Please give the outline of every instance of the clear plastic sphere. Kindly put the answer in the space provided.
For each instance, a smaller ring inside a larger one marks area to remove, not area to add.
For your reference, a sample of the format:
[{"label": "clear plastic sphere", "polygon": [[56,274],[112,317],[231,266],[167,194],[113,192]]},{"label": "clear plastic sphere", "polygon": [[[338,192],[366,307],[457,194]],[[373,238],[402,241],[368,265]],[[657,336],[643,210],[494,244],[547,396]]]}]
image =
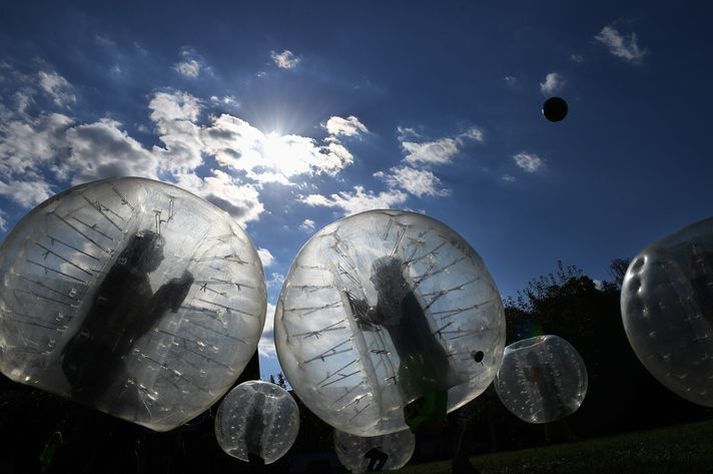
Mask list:
[{"label": "clear plastic sphere", "polygon": [[374,210],[351,216],[332,223],[319,231],[303,246],[293,263],[282,289],[275,315],[275,341],[281,365],[294,390],[309,408],[332,427],[359,436],[374,436],[406,430],[407,407],[426,399],[443,404],[442,414],[458,408],[484,391],[494,377],[501,360],[505,337],[505,322],[499,293],[482,260],[463,238],[442,223],[421,214],[390,210]]},{"label": "clear plastic sphere", "polygon": [[11,231],[0,249],[0,370],[11,379],[65,396],[110,414],[161,431],[172,429],[197,416],[223,395],[237,379],[255,351],[264,324],[266,296],[262,266],[256,250],[243,230],[224,211],[184,190],[168,184],[142,178],[117,178],[80,185],[57,195],[36,207]]},{"label": "clear plastic sphere", "polygon": [[496,391],[501,401],[508,410],[522,420],[531,423],[546,423],[555,421],[573,413],[581,406],[587,392],[588,378],[584,362],[574,347],[562,338],[552,335],[545,335],[519,341],[510,345],[505,348],[502,364],[495,380]]},{"label": "clear plastic sphere", "polygon": [[713,407],[713,219],[707,219],[687,227],[645,248],[632,260],[624,279],[621,294],[621,307],[625,331],[633,349],[645,367],[658,381],[683,398],[700,405]]},{"label": "clear plastic sphere", "polygon": [[286,454],[296,440],[299,430],[299,409],[294,399],[286,390],[274,384],[262,381],[248,381],[231,390],[219,406],[215,421],[215,432],[218,443],[227,454],[247,462],[250,453],[264,460],[265,464],[273,463]]},{"label": "clear plastic sphere", "polygon": [[413,455],[415,447],[415,435],[409,430],[373,437],[361,437],[335,430],[334,435],[335,451],[340,462],[353,473],[360,473],[384,470],[397,470],[406,465]]}]

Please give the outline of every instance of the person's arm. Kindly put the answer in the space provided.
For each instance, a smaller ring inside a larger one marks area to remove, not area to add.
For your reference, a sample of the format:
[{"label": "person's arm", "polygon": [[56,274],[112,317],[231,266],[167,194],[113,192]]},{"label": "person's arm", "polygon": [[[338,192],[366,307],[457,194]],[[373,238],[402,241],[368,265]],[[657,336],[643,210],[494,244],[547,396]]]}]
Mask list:
[{"label": "person's arm", "polygon": [[354,298],[347,290],[346,294],[349,301],[353,316],[356,321],[359,328],[364,331],[376,331],[380,325],[379,317],[376,309],[370,306],[366,300]]},{"label": "person's arm", "polygon": [[145,314],[140,318],[136,318],[131,326],[127,329],[134,341],[154,327],[154,326],[169,309],[173,312],[177,312],[185,299],[194,281],[192,274],[185,270],[180,278],[174,278],[160,287],[148,302]]}]

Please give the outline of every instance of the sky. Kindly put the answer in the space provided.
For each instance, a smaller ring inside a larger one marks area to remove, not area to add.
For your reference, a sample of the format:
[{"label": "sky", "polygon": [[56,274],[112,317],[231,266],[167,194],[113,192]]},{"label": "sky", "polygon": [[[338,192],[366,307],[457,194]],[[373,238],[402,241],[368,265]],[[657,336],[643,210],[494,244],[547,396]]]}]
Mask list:
[{"label": "sky", "polygon": [[[272,316],[282,283],[299,248],[320,228],[344,216],[376,207],[419,211],[447,224],[465,238],[482,257],[504,297],[515,295],[531,279],[554,270],[558,260],[579,266],[594,279],[607,279],[610,260],[634,255],[645,246],[687,225],[710,216],[713,169],[711,134],[713,102],[713,40],[708,27],[713,8],[700,1],[683,7],[666,2],[444,2],[395,1],[383,2],[171,2],[1,2],[0,7],[0,240],[34,206],[71,185],[114,176],[145,176],[180,185],[226,210],[242,225],[261,253],[268,287],[268,318],[259,349],[263,377],[280,371],[272,341]],[[541,117],[542,102],[551,95],[566,98],[570,110],[565,120],[554,124]]]}]

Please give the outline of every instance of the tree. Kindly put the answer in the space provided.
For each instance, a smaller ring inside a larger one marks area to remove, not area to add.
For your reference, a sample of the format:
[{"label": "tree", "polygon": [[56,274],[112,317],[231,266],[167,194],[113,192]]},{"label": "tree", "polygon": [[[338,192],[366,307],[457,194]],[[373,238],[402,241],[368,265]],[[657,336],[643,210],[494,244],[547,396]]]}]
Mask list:
[{"label": "tree", "polygon": [[666,418],[678,423],[692,416],[693,411],[654,380],[634,354],[624,330],[620,309],[620,293],[621,283],[629,262],[624,259],[614,259],[609,269],[614,280],[597,285],[576,266],[565,266],[558,261],[556,271],[532,280],[525,289],[519,292],[516,299],[506,299],[507,344],[535,335],[546,334],[558,335],[572,344],[583,358],[588,371],[589,389],[581,409],[569,418],[578,434],[600,434],[657,426],[664,418],[661,413],[661,407],[677,406],[665,412],[677,414]]},{"label": "tree", "polygon": [[631,259],[627,258],[625,259],[617,258],[611,261],[610,266],[609,272],[612,278],[612,282],[617,289],[621,289],[624,277],[628,269]]}]

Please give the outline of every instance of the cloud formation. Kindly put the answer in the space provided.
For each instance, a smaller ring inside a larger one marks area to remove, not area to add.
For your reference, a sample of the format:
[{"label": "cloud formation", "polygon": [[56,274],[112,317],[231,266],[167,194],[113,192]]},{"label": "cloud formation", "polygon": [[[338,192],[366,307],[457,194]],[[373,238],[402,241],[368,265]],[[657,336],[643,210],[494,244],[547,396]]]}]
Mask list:
[{"label": "cloud formation", "polygon": [[483,142],[484,138],[483,133],[479,128],[472,128],[454,137],[447,137],[432,141],[421,142],[407,141],[402,141],[401,146],[406,153],[404,160],[406,163],[414,165],[420,164],[431,165],[440,165],[449,163],[461,152],[463,147],[469,139],[478,142]]},{"label": "cloud formation", "polygon": [[199,75],[201,70],[201,66],[195,59],[191,59],[181,62],[177,63],[174,67],[174,69],[184,76],[191,78],[197,78]]},{"label": "cloud formation", "polygon": [[610,53],[626,62],[633,64],[641,64],[647,51],[639,47],[636,33],[624,34],[620,32],[611,26],[605,26],[594,38],[609,48]]},{"label": "cloud formation", "polygon": [[268,267],[272,265],[274,261],[274,257],[268,249],[264,248],[258,248],[257,251],[258,254],[262,263],[263,267],[264,268]]},{"label": "cloud formation", "polygon": [[68,155],[57,167],[61,176],[72,176],[72,184],[77,184],[97,179],[121,176],[140,176],[156,179],[159,159],[121,129],[121,122],[105,118],[93,123],[79,125],[68,129],[65,135],[66,143],[70,151]]},{"label": "cloud formation", "polygon": [[546,75],[545,81],[539,84],[541,92],[545,95],[551,95],[561,90],[564,85],[564,80],[561,75],[555,72],[551,72]]},{"label": "cloud formation", "polygon": [[356,136],[363,133],[367,133],[368,131],[365,125],[360,122],[356,116],[350,116],[346,118],[335,116],[331,116],[324,126],[330,134],[336,137],[341,136]]},{"label": "cloud formation", "polygon": [[268,301],[264,328],[258,344],[258,352],[260,357],[267,358],[276,358],[276,351],[274,343],[274,317],[276,306]]},{"label": "cloud formation", "polygon": [[393,167],[387,172],[378,172],[373,175],[381,179],[391,187],[398,187],[419,198],[423,196],[444,197],[450,194],[450,190],[441,188],[441,181],[435,174],[430,171],[422,169],[417,169],[407,166]]},{"label": "cloud formation", "polygon": [[[320,140],[306,136],[266,134],[239,117],[225,113],[203,119],[206,102],[185,92],[168,90],[154,93],[148,102],[149,115],[158,143],[149,148],[130,136],[119,121],[107,117],[88,123],[75,123],[74,119],[62,113],[40,112],[37,116],[26,115],[27,101],[15,101],[14,111],[0,101],[0,194],[28,209],[54,194],[53,184],[63,187],[97,179],[116,176],[141,176],[172,181],[226,210],[242,225],[258,220],[265,209],[260,196],[264,184],[271,182],[294,186],[316,175],[334,176],[352,163],[355,158],[338,138],[363,133],[367,129],[354,115],[347,118],[330,117],[325,127],[330,134]],[[34,87],[51,92],[60,98],[54,104],[59,107],[68,101],[62,94],[73,89],[68,82],[56,73],[42,73],[34,76]]]},{"label": "cloud formation", "polygon": [[315,226],[315,221],[310,219],[306,219],[300,224],[299,229],[304,232],[308,233],[314,230]]},{"label": "cloud formation", "polygon": [[544,165],[544,161],[537,155],[533,153],[521,152],[513,156],[513,158],[519,168],[528,173],[534,173],[541,169]]},{"label": "cloud formation", "polygon": [[280,53],[274,52],[276,51],[271,51],[270,56],[274,63],[278,68],[286,69],[290,70],[295,68],[301,61],[301,58],[297,57],[289,50],[285,50]]},{"label": "cloud formation", "polygon": [[39,85],[43,91],[49,95],[57,106],[62,107],[68,107],[76,102],[76,98],[73,87],[70,84],[65,78],[55,72],[48,72],[42,71],[38,73]]},{"label": "cloud formation", "polygon": [[353,192],[343,191],[338,193],[332,194],[328,197],[318,194],[311,194],[301,199],[302,202],[310,206],[319,206],[337,208],[341,209],[348,215],[372,209],[387,209],[397,205],[403,204],[407,199],[408,195],[402,191],[393,189],[378,193],[372,191],[368,191],[362,186],[355,186]]}]

